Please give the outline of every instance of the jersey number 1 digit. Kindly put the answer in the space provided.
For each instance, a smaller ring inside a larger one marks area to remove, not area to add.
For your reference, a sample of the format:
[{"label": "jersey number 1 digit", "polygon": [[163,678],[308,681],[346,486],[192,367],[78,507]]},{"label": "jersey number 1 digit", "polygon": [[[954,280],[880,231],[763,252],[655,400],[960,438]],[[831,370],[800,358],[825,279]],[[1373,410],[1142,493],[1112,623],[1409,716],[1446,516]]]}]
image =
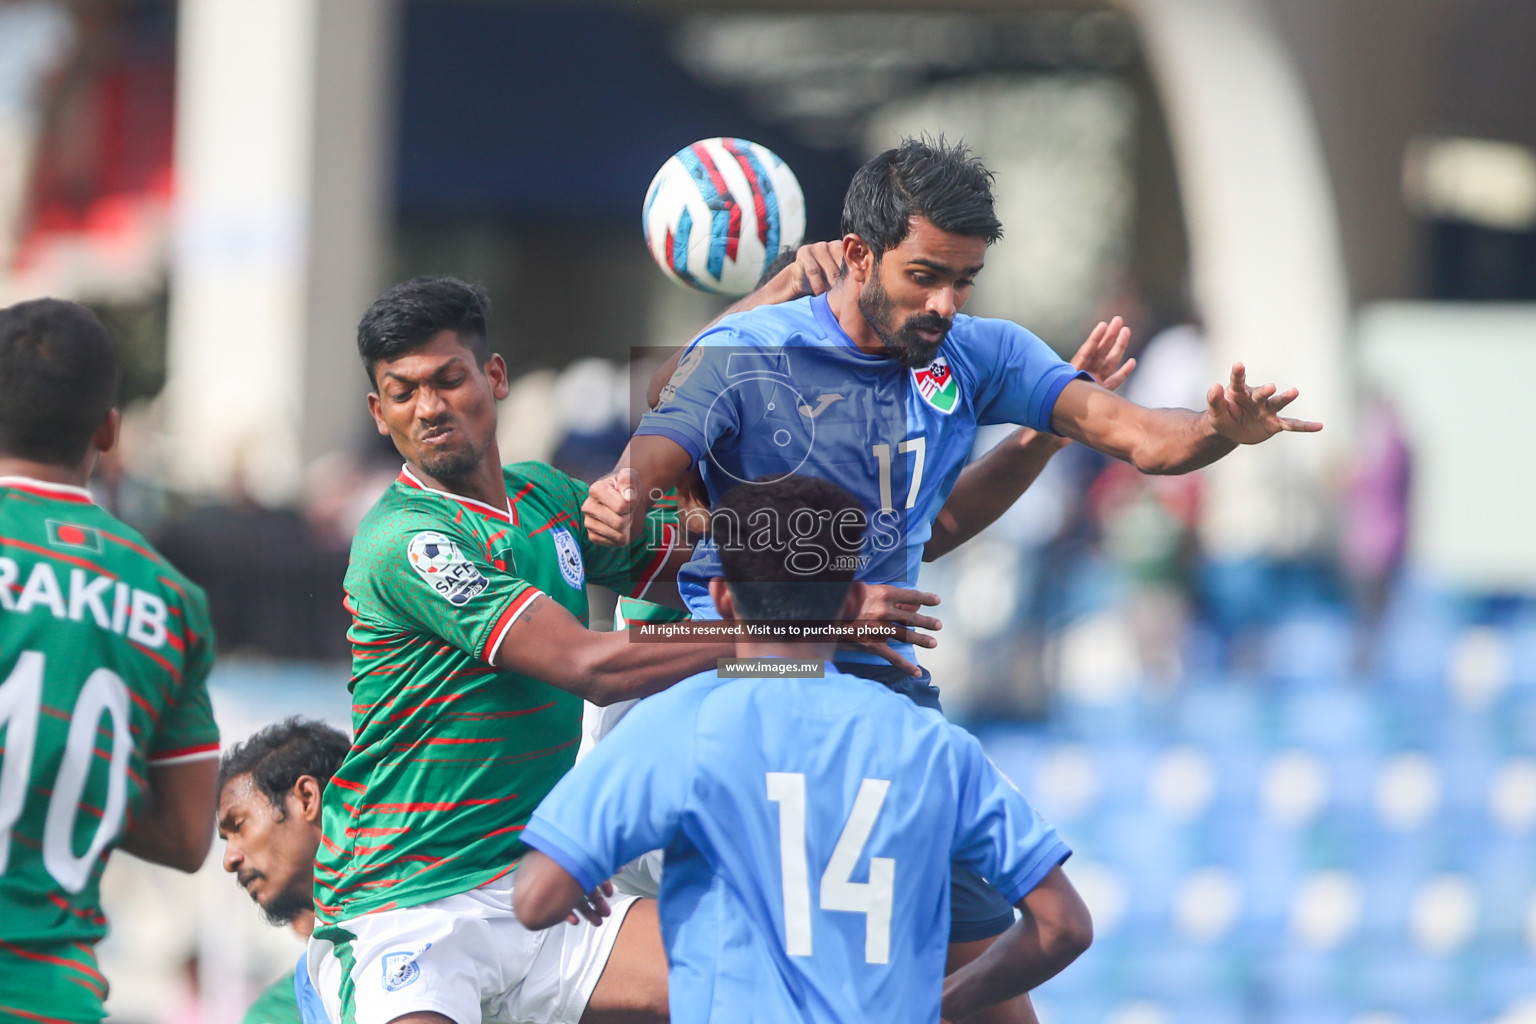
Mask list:
[{"label": "jersey number 1 digit", "polygon": [[[914,507],[919,493],[924,469],[926,436],[918,435],[898,443],[897,450],[899,454],[914,453],[914,464],[904,508],[910,509]],[[881,443],[872,446],[872,453],[877,460],[881,507],[885,511],[893,511],[891,450],[889,444]]]},{"label": "jersey number 1 digit", "polygon": [[[888,964],[894,887],[895,863],[894,858],[870,857],[868,882],[854,882],[850,879],[866,844],[890,786],[889,780],[863,779],[852,809],[820,880],[820,909],[862,913],[866,915],[865,961],[874,964]],[[806,787],[803,773],[767,773],[767,799],[779,804],[780,850],[783,889],[786,952],[792,956],[812,956],[811,902],[806,834]]]},{"label": "jersey number 1 digit", "polygon": [[[127,771],[132,749],[127,692],[121,678],[107,668],[98,668],[86,680],[71,715],[64,753],[51,792],[44,825],[43,862],[50,875],[68,892],[78,892],[85,886],[99,853],[120,829],[127,806]],[[0,875],[4,875],[10,855],[11,831],[23,812],[35,748],[45,663],[42,652],[22,652],[9,676],[0,685],[0,725],[5,727],[4,755],[0,765]],[[113,738],[106,799],[98,826],[86,851],[77,857],[73,849],[73,835],[94,753],[98,726],[103,713],[111,717]]]}]

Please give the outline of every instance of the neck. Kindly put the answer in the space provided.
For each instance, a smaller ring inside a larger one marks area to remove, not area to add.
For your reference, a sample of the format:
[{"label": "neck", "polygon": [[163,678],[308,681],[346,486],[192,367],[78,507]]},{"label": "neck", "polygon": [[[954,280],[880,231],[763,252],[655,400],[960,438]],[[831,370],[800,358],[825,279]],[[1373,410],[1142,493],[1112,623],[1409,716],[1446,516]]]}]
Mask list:
[{"label": "neck", "polygon": [[315,922],[315,917],[313,911],[301,911],[293,920],[290,925],[293,931],[300,937],[307,940],[313,933]]},{"label": "neck", "polygon": [[417,463],[409,463],[410,470],[425,486],[475,500],[498,509],[504,509],[508,500],[505,479],[500,464],[498,447],[493,440],[475,469],[461,477],[443,478],[432,475]]},{"label": "neck", "polygon": [[45,482],[84,488],[89,480],[89,470],[84,466],[66,467],[16,458],[0,456],[0,476],[15,476],[26,477]]},{"label": "neck", "polygon": [[859,306],[859,291],[853,282],[851,273],[845,273],[827,293],[829,308],[843,330],[860,351],[870,355],[881,356],[886,355],[884,344],[871,327]]},{"label": "neck", "polygon": [[799,660],[811,660],[832,661],[835,652],[836,644],[832,642],[824,643],[798,643],[738,641],[735,645],[735,658],[789,658]]}]

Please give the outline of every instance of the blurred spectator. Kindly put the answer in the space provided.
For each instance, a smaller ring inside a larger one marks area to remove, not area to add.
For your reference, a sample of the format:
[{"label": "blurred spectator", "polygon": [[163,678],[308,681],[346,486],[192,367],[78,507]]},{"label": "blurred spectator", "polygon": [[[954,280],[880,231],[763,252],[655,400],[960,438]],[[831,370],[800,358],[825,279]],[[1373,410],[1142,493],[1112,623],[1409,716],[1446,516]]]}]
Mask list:
[{"label": "blurred spectator", "polygon": [[1358,618],[1361,668],[1368,668],[1377,628],[1406,554],[1408,531],[1408,508],[1411,480],[1411,455],[1396,412],[1384,398],[1373,395],[1364,400],[1360,423],[1359,451],[1347,490],[1341,536],[1341,559]]}]

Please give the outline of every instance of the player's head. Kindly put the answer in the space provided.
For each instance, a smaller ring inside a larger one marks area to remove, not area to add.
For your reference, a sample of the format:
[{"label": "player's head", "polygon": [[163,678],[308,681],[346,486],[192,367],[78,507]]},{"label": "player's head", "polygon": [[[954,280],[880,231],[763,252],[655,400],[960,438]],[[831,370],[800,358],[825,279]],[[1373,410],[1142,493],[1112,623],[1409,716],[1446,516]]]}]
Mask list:
[{"label": "player's head", "polygon": [[418,277],[391,287],[370,306],[358,325],[358,348],[374,390],[367,399],[380,433],[391,437],[404,459],[436,480],[450,482],[467,476],[482,464],[496,431],[496,402],[508,394],[507,368],[500,355],[491,353],[486,335],[487,296],[480,288],[450,277]]},{"label": "player's head", "polygon": [[80,304],[54,299],[36,299],[0,309],[0,456],[54,466],[89,469],[94,454],[110,449],[116,438],[117,415],[113,407],[118,375],[118,357],[115,342],[94,314]]},{"label": "player's head", "polygon": [[925,365],[933,360],[957,313],[967,300],[976,274],[981,270],[987,246],[1002,236],[991,189],[993,176],[963,143],[950,144],[942,136],[937,140],[909,138],[866,163],[856,172],[846,194],[842,221],[847,269],[859,291],[859,309],[890,355],[910,365]]},{"label": "player's head", "polygon": [[227,842],[222,864],[257,903],[271,924],[287,923],[312,907],[314,861],[321,837],[321,796],[349,749],[350,741],[344,733],[320,722],[293,717],[261,730],[223,754],[219,771],[218,832]]},{"label": "player's head", "polygon": [[726,492],[712,510],[711,527],[725,578],[711,582],[711,595],[724,618],[742,620],[789,620],[824,622],[840,619],[858,596],[850,593],[867,523],[866,513],[856,499],[843,488],[827,480],[792,474],[778,479],[741,484]]}]

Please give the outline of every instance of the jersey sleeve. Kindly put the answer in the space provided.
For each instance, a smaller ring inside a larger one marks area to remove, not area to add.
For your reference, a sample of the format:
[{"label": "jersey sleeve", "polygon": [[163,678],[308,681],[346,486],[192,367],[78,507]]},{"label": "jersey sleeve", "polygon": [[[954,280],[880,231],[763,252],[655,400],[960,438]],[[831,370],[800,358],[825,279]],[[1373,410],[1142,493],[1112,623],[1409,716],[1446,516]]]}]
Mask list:
[{"label": "jersey sleeve", "polygon": [[1091,376],[1074,368],[1031,332],[1013,322],[988,321],[997,328],[991,343],[986,348],[987,364],[979,368],[976,396],[977,421],[982,424],[1006,423],[1024,425],[1039,431],[1050,431],[1050,421],[1057,398],[1068,383],[1075,379],[1092,380]]},{"label": "jersey sleeve", "polygon": [[207,680],[213,665],[216,645],[204,595],[188,582],[185,601],[181,603],[181,623],[184,654],[180,679],[175,688],[173,702],[163,711],[146,757],[151,765],[161,766],[218,756],[219,736],[207,687]]},{"label": "jersey sleeve", "polygon": [[1051,826],[1047,825],[1014,785],[986,757],[978,741],[962,729],[950,725],[958,771],[959,796],[952,857],[987,878],[1012,904],[1016,904],[1046,876],[1072,853]]},{"label": "jersey sleeve", "polygon": [[679,361],[678,367],[663,390],[658,407],[642,416],[635,436],[651,435],[667,437],[682,446],[696,464],[721,440],[736,436],[740,428],[739,410],[727,391],[732,372],[732,357],[746,352],[742,337],[731,327],[718,327],[702,334],[692,342]]},{"label": "jersey sleeve", "polygon": [[[634,543],[622,548],[608,547],[592,543],[581,520],[574,522],[588,581],[609,588],[624,597],[643,598],[666,564],[669,556],[684,540],[673,508],[662,506],[650,510],[645,531]],[[587,499],[588,485],[573,478],[566,478],[572,494],[572,507],[579,508]]]},{"label": "jersey sleeve", "polygon": [[[668,846],[681,827],[692,782],[693,736],[696,712],[671,691],[639,702],[616,727],[567,773],[536,809],[521,837],[523,842],[552,858],[588,891],[639,855]],[[666,743],[656,743],[657,735],[673,737]]]},{"label": "jersey sleeve", "polygon": [[401,626],[440,637],[450,645],[491,665],[504,634],[541,592],[525,580],[492,564],[481,543],[466,531],[455,530],[452,522],[423,514],[402,517],[377,534],[366,547],[361,604],[353,612],[363,616],[383,614],[382,627]]}]

